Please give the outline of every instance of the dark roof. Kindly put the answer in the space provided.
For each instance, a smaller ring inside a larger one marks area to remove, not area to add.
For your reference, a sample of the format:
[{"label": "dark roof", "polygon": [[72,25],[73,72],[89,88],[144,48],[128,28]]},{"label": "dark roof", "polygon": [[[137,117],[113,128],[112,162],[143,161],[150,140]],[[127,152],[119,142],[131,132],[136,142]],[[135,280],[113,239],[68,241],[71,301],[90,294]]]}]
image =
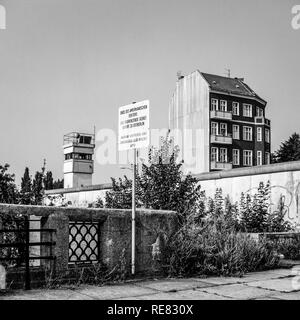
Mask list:
[{"label": "dark roof", "polygon": [[256,98],[265,102],[265,100],[260,97],[246,84],[245,84],[243,79],[241,78],[233,78],[216,75],[200,72],[201,74],[208,83],[211,89],[218,92],[223,93],[221,92],[232,94],[236,94],[249,97]]}]

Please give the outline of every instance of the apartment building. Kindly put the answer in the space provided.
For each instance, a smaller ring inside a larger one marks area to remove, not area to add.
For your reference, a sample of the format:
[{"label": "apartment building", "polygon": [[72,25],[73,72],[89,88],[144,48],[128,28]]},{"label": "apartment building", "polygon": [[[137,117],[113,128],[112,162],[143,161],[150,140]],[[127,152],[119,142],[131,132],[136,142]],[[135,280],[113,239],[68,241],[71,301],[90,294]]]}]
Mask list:
[{"label": "apartment building", "polygon": [[[266,117],[266,108],[267,102],[263,99],[246,84],[242,78],[231,78],[201,72],[197,70],[189,75],[178,77],[176,88],[171,100],[169,108],[169,129],[179,129],[185,134],[189,129],[198,132],[198,140],[189,141],[192,157],[196,158],[193,164],[184,166],[184,172],[198,173],[220,170],[228,170],[233,168],[258,166],[270,163],[270,150],[271,136],[270,121]],[[191,162],[184,159],[187,164]]]}]

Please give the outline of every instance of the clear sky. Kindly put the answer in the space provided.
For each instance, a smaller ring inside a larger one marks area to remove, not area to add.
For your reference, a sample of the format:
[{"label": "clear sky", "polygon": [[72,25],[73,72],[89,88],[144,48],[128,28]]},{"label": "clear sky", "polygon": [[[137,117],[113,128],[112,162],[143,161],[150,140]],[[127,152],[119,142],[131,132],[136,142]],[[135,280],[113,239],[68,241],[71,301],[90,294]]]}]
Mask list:
[{"label": "clear sky", "polygon": [[[117,107],[136,101],[149,99],[151,106],[151,128],[168,127],[168,105],[175,86],[177,70],[186,74],[198,69],[205,72],[223,75],[225,68],[230,68],[232,76],[244,77],[246,82],[261,96],[268,101],[267,116],[272,122],[272,148],[277,148],[281,141],[295,131],[300,132],[299,118],[300,98],[300,31],[291,28],[292,8],[300,0],[102,0],[0,0],[0,4],[5,6],[7,14],[7,29],[0,32],[0,163],[9,163],[12,171],[16,173],[18,183],[26,165],[33,173],[42,166],[43,158],[47,158],[47,169],[52,170],[56,178],[62,178],[62,136],[70,131],[93,132],[93,127],[117,129]],[[94,183],[108,182],[110,177],[126,173],[115,166],[101,166],[95,163]]]}]

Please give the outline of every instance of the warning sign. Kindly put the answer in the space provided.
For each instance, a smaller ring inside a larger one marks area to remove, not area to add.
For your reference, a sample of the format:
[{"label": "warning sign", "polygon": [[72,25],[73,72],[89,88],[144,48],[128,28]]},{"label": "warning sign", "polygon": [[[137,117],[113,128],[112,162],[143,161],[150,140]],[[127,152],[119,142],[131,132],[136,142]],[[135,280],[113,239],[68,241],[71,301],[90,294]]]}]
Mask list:
[{"label": "warning sign", "polygon": [[132,149],[137,148],[143,148],[148,147],[149,143],[149,99],[141,102],[135,103],[125,106],[119,107],[119,130],[118,143],[120,151]]}]

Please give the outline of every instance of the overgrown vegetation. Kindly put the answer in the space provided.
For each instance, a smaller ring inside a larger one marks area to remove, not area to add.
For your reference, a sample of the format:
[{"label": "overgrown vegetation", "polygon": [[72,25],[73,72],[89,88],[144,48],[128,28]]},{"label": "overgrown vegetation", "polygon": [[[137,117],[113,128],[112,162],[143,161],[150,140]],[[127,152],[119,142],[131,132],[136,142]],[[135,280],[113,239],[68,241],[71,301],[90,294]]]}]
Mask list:
[{"label": "overgrown vegetation", "polygon": [[[24,261],[24,257],[25,253],[24,251],[24,247],[20,246],[18,247],[6,247],[0,248],[0,256],[7,258],[14,258],[11,260],[6,260],[1,262],[2,265],[6,266],[20,266]],[[10,230],[17,230],[24,229],[25,221],[23,216],[18,216],[8,213],[2,213],[0,219],[1,217],[1,225],[3,229]],[[9,244],[14,242],[21,243],[25,243],[25,232],[19,232],[18,233],[12,232],[7,232],[3,234],[0,234],[2,244]],[[17,260],[13,259],[17,257]]]},{"label": "overgrown vegetation", "polygon": [[168,254],[166,268],[167,273],[174,276],[204,275],[221,275],[225,276],[238,275],[240,276],[247,272],[271,268],[274,268],[279,263],[279,258],[274,246],[271,242],[263,240],[257,242],[245,233],[237,232],[223,214],[215,218],[206,220],[203,224],[199,224],[192,221],[182,226],[180,230],[170,238],[166,247],[166,251]]},{"label": "overgrown vegetation", "polygon": [[298,238],[288,238],[286,239],[281,239],[277,241],[275,241],[276,246],[279,253],[283,254],[285,259],[300,260],[300,239]]},{"label": "overgrown vegetation", "polygon": [[168,253],[166,269],[169,274],[184,276],[195,274],[218,275],[241,275],[247,272],[271,268],[273,268],[279,263],[279,256],[278,251],[274,242],[263,239],[256,241],[247,232],[263,232],[274,228],[282,230],[286,228],[286,224],[276,217],[275,221],[268,213],[268,192],[269,186],[260,184],[257,194],[244,196],[242,194],[240,207],[236,204],[232,205],[228,198],[223,198],[221,189],[217,189],[215,194],[214,199],[210,198],[202,201],[202,211],[199,217],[199,212],[191,212],[177,233],[171,236],[167,244],[166,252]]},{"label": "overgrown vegetation", "polygon": [[82,284],[98,285],[102,285],[107,283],[118,282],[124,282],[128,275],[128,267],[126,262],[125,251],[125,247],[121,253],[118,263],[112,268],[108,268],[106,264],[100,262],[86,265],[79,265],[75,264],[71,267],[64,271],[60,271],[58,276],[52,271],[54,270],[46,271],[46,288],[55,288],[63,286],[78,286]]}]

